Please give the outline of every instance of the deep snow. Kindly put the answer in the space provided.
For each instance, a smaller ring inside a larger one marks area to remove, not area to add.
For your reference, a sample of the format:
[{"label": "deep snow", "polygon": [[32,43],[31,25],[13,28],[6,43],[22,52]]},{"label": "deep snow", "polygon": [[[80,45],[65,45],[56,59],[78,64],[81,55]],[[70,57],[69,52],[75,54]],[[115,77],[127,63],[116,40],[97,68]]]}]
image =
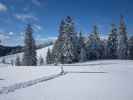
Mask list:
[{"label": "deep snow", "polygon": [[[67,74],[57,78],[51,80],[36,84],[30,87],[24,88],[19,89],[13,92],[6,94],[1,94],[0,96],[0,100],[132,100],[133,96],[133,87],[132,89],[133,81],[133,77],[132,79],[133,73],[133,61],[129,60],[102,60],[100,61],[94,61],[83,63],[74,64],[70,65],[66,65],[64,66],[64,70],[68,72]],[[4,79],[5,80],[0,80],[0,84],[2,84],[2,88],[4,86],[9,86],[15,83],[21,82],[27,80],[36,79],[42,77],[48,76],[52,74],[58,74],[60,71],[60,66],[53,66],[31,67],[27,68],[26,66],[24,67],[18,67],[10,68],[10,66],[8,67],[1,67],[0,70],[0,79]],[[90,73],[93,72],[95,73]],[[101,72],[103,73],[98,73]]]}]

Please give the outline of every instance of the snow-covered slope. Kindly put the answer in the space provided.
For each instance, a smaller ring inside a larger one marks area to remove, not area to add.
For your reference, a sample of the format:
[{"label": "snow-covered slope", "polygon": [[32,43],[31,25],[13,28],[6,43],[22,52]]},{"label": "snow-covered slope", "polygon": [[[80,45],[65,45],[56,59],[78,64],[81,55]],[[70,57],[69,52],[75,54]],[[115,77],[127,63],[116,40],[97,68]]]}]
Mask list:
[{"label": "snow-covered slope", "polygon": [[[84,63],[80,63],[76,64],[68,65],[63,66],[66,73],[66,74],[59,77],[48,80],[46,79],[58,75],[60,72],[60,66],[52,66],[32,67],[28,68],[24,67],[13,67],[15,68],[7,67],[1,67],[0,70],[0,84],[1,88],[5,86],[7,87],[2,90],[6,92],[1,92],[1,89],[0,90],[0,100],[132,100],[133,96],[133,87],[132,89],[133,81],[133,61],[131,60],[102,60],[100,61],[92,61]],[[22,88],[18,86],[20,85],[24,85],[23,84],[29,85],[29,86]],[[13,86],[17,86],[14,91],[9,91],[15,88]],[[14,83],[19,83],[16,85],[14,85]],[[47,78],[45,76],[49,76]]]},{"label": "snow-covered slope", "polygon": [[[22,60],[22,57],[23,53],[18,53],[16,54],[10,55],[3,57],[0,58],[0,61],[1,63],[4,58],[6,60],[4,61],[8,64],[9,62],[9,66],[12,60],[13,60],[14,63],[16,59],[16,57],[18,57],[19,56]],[[37,58],[39,59],[40,56],[43,57],[44,61],[44,64],[46,60],[46,56],[48,48],[50,48],[51,50],[52,46],[49,46],[38,50],[37,51]]]}]

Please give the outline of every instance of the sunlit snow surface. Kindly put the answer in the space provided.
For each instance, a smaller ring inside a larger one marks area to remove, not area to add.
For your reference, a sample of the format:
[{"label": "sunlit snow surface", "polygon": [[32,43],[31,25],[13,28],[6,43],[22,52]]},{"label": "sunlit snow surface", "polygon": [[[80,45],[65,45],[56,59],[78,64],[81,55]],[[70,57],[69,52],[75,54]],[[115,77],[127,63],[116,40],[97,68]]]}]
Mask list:
[{"label": "sunlit snow surface", "polygon": [[[66,74],[51,80],[46,81],[24,88],[19,89],[15,91],[8,93],[0,94],[0,100],[132,100],[133,96],[133,61],[129,60],[106,60],[104,61],[92,61],[84,63],[80,63],[71,65],[64,65],[64,70],[69,73]],[[49,76],[60,73],[60,64],[59,66],[55,66],[27,67],[16,67],[12,68],[11,66],[5,67],[1,67],[0,70],[0,89],[3,87],[7,87],[17,83],[25,82],[29,80],[35,80],[42,77]],[[104,73],[99,73],[99,72],[103,72]]]}]

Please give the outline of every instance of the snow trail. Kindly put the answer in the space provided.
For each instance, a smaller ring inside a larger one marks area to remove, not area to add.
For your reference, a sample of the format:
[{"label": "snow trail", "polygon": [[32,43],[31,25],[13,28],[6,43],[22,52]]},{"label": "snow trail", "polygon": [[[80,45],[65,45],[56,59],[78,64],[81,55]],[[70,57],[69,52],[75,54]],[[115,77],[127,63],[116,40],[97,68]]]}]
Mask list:
[{"label": "snow trail", "polygon": [[1,89],[0,90],[0,95],[3,94],[7,94],[11,92],[15,92],[14,91],[22,88],[26,88],[37,84],[40,83],[50,80],[54,79],[67,74],[71,74],[75,73],[79,74],[82,73],[80,74],[84,73],[82,74],[87,73],[108,73],[106,72],[88,72],[84,71],[86,72],[82,71],[64,71],[63,73],[61,72],[58,74],[47,76],[40,78],[28,81],[14,84],[10,86],[4,87]]},{"label": "snow trail", "polygon": [[40,83],[50,80],[57,78],[66,74],[68,73],[63,72],[65,73],[61,73],[53,75],[47,76],[33,80],[28,81],[19,83],[17,83],[13,85],[6,87],[2,87],[4,88],[0,89],[0,94],[7,94],[11,92],[15,92],[13,91],[23,88],[29,87],[37,84]]}]

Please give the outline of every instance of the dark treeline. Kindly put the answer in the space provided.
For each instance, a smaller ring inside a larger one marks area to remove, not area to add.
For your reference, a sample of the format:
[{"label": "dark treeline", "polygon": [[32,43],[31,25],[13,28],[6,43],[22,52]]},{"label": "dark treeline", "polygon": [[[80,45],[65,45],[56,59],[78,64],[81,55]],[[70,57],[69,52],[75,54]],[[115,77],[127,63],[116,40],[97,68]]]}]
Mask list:
[{"label": "dark treeline", "polygon": [[83,62],[85,61],[103,59],[133,59],[133,36],[129,37],[128,36],[126,29],[126,25],[123,16],[120,17],[120,24],[118,30],[115,25],[116,24],[112,24],[110,34],[108,35],[108,39],[101,39],[100,36],[98,29],[98,26],[95,25],[93,28],[92,34],[91,32],[88,37],[85,37],[82,32],[77,32],[76,33],[73,19],[71,17],[67,16],[66,18],[61,21],[59,29],[59,34],[58,38],[54,44],[53,48],[50,50],[49,48],[47,55],[47,64],[54,64],[63,63],[61,64],[68,63]]}]

